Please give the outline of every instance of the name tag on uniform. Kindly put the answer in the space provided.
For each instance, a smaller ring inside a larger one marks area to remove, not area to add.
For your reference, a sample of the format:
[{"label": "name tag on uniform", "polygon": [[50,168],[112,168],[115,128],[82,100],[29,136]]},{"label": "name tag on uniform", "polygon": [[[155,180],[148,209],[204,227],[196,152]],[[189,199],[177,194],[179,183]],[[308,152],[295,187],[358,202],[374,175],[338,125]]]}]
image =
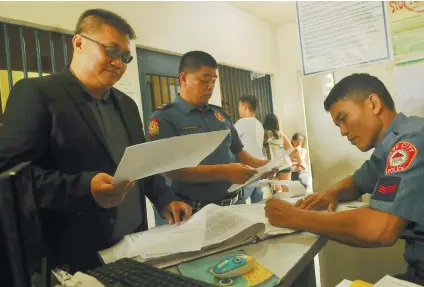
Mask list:
[{"label": "name tag on uniform", "polygon": [[191,126],[186,126],[181,129],[185,130],[195,129],[202,128],[198,125],[189,125]]},{"label": "name tag on uniform", "polygon": [[401,177],[389,176],[384,176],[386,177],[381,177],[379,180],[375,191],[371,198],[375,200],[389,202],[393,202],[395,198],[401,181]]}]

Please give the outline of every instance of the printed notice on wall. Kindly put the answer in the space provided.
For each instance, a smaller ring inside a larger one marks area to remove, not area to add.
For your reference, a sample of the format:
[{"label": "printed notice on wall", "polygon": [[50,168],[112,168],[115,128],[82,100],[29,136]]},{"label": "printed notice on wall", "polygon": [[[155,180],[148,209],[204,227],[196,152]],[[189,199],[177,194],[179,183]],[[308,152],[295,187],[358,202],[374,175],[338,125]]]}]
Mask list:
[{"label": "printed notice on wall", "polygon": [[402,65],[424,60],[424,1],[390,1],[388,4],[388,11],[390,23],[394,58],[397,65]]},{"label": "printed notice on wall", "polygon": [[424,83],[423,79],[424,71],[424,63],[416,63],[409,65],[401,66],[396,67],[394,71],[397,91],[396,104],[396,109],[403,112],[409,116],[417,116],[424,117]]},{"label": "printed notice on wall", "polygon": [[361,2],[357,1],[335,2],[325,2],[296,2],[297,8],[297,17],[301,47],[303,67],[303,74],[308,75],[327,72],[343,68],[354,66],[386,59],[390,57],[386,26],[385,12],[383,2]]}]

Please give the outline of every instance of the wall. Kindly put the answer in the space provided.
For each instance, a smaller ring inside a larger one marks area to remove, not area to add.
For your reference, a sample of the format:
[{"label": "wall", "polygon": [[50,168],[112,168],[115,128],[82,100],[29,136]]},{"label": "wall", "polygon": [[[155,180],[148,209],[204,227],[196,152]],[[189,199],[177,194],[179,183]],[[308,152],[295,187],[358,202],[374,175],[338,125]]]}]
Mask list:
[{"label": "wall", "polygon": [[279,26],[276,30],[277,54],[277,71],[274,77],[274,82],[276,89],[273,99],[275,108],[275,112],[281,122],[281,128],[289,137],[297,132],[306,132],[304,116],[304,109],[300,78],[297,72],[300,70],[301,62],[299,43],[297,40],[297,23],[292,22]]},{"label": "wall", "polygon": [[[324,91],[326,80],[325,75],[301,77],[301,82],[297,81],[301,65],[299,44],[296,22],[291,22],[278,27],[276,32],[279,68],[276,77],[279,81],[278,86],[279,105],[282,112],[284,129],[290,131],[301,129],[303,124],[306,125],[312,169],[314,191],[318,192],[330,186],[345,176],[352,173],[370,156],[370,152],[366,153],[361,152],[340,135],[339,131],[332,122],[331,116],[325,112],[323,105],[326,95]],[[373,283],[386,274],[396,274],[405,270],[405,264],[402,257],[404,243],[401,239],[396,245],[390,248],[372,249],[364,249],[349,247],[330,241],[319,254],[322,287],[333,287],[344,279],[362,279]],[[384,62],[361,67],[338,71],[334,74],[336,82],[344,77],[354,72],[367,72],[377,76],[384,82],[396,100],[396,89],[394,85],[393,66],[392,62]],[[302,103],[306,105],[303,113]]]},{"label": "wall", "polygon": [[[200,49],[209,52],[221,63],[226,64],[259,72],[274,73],[276,68],[274,60],[275,51],[274,32],[270,25],[224,2],[123,2],[0,2],[0,17],[63,29],[70,31],[74,29],[78,17],[85,9],[98,8],[108,9],[122,15],[134,28],[138,37],[135,41],[135,45],[181,54],[194,49]],[[131,81],[134,85],[134,99],[141,108],[140,93],[136,59],[129,66],[124,81]],[[215,91],[214,98],[214,103],[220,103],[218,95]],[[131,52],[136,55],[134,46]]]}]

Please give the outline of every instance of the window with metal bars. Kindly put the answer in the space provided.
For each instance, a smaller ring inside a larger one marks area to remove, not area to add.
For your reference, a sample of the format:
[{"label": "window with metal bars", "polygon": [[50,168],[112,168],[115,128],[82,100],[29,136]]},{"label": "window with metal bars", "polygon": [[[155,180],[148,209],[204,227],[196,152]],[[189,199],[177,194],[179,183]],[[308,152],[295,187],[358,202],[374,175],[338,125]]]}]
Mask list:
[{"label": "window with metal bars", "polygon": [[31,27],[0,22],[0,93],[1,101],[0,114],[3,114],[10,91],[15,83],[22,78],[28,78],[46,75],[60,71],[71,62],[73,50],[72,41],[72,35],[64,33],[60,33]]},{"label": "window with metal bars", "polygon": [[271,86],[270,75],[266,74],[259,74],[250,71],[223,65],[219,65],[219,77],[221,89],[221,95],[223,102],[229,104],[230,115],[234,123],[239,119],[238,108],[240,97],[244,95],[252,95],[256,97],[258,105],[257,107],[256,116],[262,123],[266,114],[273,113],[272,95]]},{"label": "window with metal bars", "polygon": [[174,101],[176,97],[180,92],[180,85],[178,77],[173,77],[158,75],[150,74],[146,74],[148,89],[149,97],[151,105],[151,111],[155,110],[163,105]]}]

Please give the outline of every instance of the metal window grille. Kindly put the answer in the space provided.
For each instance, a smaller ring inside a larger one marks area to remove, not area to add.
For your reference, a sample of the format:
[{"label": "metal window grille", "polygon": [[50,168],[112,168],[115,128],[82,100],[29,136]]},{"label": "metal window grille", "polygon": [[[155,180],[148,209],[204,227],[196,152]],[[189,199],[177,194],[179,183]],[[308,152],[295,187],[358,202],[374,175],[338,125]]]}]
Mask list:
[{"label": "metal window grille", "polygon": [[31,27],[0,22],[0,115],[3,114],[10,91],[15,83],[22,78],[28,78],[46,75],[60,71],[71,62],[73,49],[72,42],[72,35],[64,33],[60,33]]},{"label": "metal window grille", "polygon": [[221,88],[222,100],[230,105],[230,115],[234,123],[239,119],[238,110],[239,100],[242,95],[252,95],[256,97],[258,105],[256,115],[259,121],[263,122],[266,114],[273,113],[272,95],[271,86],[270,75],[254,73],[250,71],[223,65],[219,65],[219,76]]},{"label": "metal window grille", "polygon": [[148,95],[150,103],[152,113],[156,108],[160,107],[165,104],[169,103],[175,100],[176,96],[180,94],[180,83],[178,77],[173,77],[160,75],[150,74],[146,74],[147,83],[148,87]]}]

